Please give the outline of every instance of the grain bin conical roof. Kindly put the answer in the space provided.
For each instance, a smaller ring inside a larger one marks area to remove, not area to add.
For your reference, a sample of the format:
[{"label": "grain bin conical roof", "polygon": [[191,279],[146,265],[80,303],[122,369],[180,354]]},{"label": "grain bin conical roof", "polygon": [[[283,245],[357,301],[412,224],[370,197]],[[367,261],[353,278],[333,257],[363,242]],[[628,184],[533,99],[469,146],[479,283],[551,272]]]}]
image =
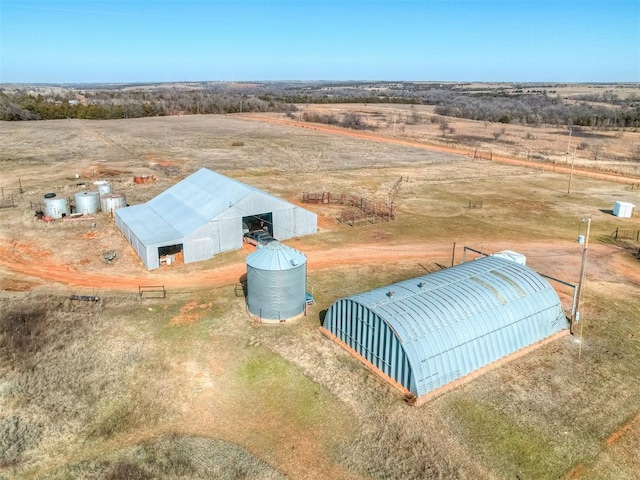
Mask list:
[{"label": "grain bin conical roof", "polygon": [[273,271],[291,270],[297,268],[306,263],[306,259],[305,255],[298,251],[277,241],[269,243],[258,249],[254,252],[247,256],[246,261],[248,266],[255,269]]}]

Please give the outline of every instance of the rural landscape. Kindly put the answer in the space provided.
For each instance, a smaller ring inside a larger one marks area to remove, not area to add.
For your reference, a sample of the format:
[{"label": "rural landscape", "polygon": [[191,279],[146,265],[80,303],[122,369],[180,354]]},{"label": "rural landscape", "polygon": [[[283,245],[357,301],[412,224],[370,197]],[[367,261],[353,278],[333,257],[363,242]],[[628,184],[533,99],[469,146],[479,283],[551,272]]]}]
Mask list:
[{"label": "rural landscape", "polygon": [[[254,82],[185,82],[144,84],[0,85],[0,479],[241,479],[637,479],[640,468],[640,87],[637,83]],[[490,365],[418,406],[410,405],[395,388],[320,331],[326,311],[340,298],[436,272],[506,249],[525,255],[528,267],[549,278],[570,320],[575,285],[581,284],[580,319],[551,340]],[[258,247],[249,243],[201,262],[166,264],[149,271],[108,212],[51,219],[38,213],[47,193],[70,199],[78,192],[98,190],[95,182],[105,181],[132,206],[147,202],[203,167],[317,213],[317,233],[281,241],[307,256],[307,290],[313,299],[298,318],[269,325],[249,313],[244,288],[248,258]],[[385,218],[363,216],[355,205],[304,202],[327,193],[361,198],[394,212]],[[637,206],[629,218],[613,214],[616,201]]]}]

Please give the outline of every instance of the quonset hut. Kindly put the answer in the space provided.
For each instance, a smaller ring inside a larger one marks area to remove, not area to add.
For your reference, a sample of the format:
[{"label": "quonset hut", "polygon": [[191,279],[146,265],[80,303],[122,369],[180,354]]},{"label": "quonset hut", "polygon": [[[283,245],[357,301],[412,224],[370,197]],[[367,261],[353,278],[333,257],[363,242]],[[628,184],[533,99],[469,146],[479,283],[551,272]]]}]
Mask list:
[{"label": "quonset hut", "polygon": [[254,228],[266,228],[273,237],[280,240],[317,232],[317,214],[250,186],[209,170],[202,168],[146,203],[114,210],[115,223],[134,248],[148,270],[160,267],[160,256],[183,252],[185,264],[208,259],[221,252],[242,248],[244,232]]},{"label": "quonset hut", "polygon": [[437,272],[338,300],[328,309],[323,324],[323,332],[353,353],[367,365],[411,398],[420,399],[431,392],[478,369],[567,328],[564,312],[557,294],[546,280],[526,266],[498,257],[485,257]]}]

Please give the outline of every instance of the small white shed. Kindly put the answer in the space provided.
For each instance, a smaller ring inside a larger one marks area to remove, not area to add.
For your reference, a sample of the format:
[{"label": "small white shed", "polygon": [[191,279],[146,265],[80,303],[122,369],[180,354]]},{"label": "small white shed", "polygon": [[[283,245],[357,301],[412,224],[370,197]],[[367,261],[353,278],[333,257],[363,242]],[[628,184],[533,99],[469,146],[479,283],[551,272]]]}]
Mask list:
[{"label": "small white shed", "polygon": [[521,265],[526,265],[526,255],[510,250],[502,250],[491,255],[493,256],[501,258],[512,261]]},{"label": "small white shed", "polygon": [[633,210],[636,206],[634,204],[627,202],[623,202],[617,201],[614,203],[613,214],[614,215],[621,218],[631,218],[633,215]]}]

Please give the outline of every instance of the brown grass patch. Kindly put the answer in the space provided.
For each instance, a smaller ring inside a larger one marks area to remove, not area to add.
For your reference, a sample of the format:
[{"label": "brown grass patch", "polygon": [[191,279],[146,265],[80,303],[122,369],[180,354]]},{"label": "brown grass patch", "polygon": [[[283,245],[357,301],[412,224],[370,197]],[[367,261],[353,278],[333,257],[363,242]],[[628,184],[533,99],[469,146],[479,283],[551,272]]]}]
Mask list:
[{"label": "brown grass patch", "polygon": [[212,307],[214,302],[210,302],[205,304],[199,304],[196,302],[190,302],[183,306],[180,311],[179,314],[170,321],[170,324],[173,325],[192,324],[199,320],[206,313],[204,310]]}]

